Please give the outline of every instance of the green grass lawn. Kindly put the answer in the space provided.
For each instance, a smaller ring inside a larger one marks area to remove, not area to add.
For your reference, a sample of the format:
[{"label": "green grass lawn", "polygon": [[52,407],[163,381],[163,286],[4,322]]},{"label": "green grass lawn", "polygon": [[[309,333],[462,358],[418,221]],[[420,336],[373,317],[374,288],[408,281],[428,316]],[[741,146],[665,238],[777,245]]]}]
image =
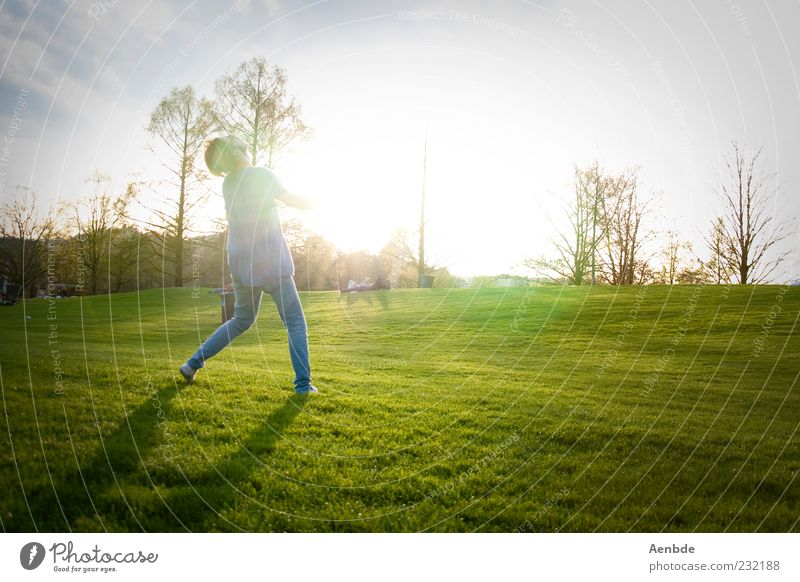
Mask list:
[{"label": "green grass lawn", "polygon": [[0,372],[3,413],[0,422],[0,525],[12,531],[800,531],[800,339],[800,288],[772,287],[657,287],[394,290],[339,297],[338,293],[303,293],[318,395],[294,398],[285,332],[268,297],[255,327],[209,363],[191,387],[178,380],[177,367],[219,323],[218,298],[181,288],[80,299],[36,300],[0,310]]}]

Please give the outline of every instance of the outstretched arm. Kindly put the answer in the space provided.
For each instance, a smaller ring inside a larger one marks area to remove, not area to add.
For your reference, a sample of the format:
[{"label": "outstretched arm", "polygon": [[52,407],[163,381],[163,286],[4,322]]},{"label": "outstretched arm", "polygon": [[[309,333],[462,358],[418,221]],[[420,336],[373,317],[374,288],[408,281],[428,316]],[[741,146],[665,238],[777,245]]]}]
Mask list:
[{"label": "outstretched arm", "polygon": [[285,190],[276,198],[288,206],[303,210],[311,210],[316,208],[316,204],[309,198],[294,195]]}]

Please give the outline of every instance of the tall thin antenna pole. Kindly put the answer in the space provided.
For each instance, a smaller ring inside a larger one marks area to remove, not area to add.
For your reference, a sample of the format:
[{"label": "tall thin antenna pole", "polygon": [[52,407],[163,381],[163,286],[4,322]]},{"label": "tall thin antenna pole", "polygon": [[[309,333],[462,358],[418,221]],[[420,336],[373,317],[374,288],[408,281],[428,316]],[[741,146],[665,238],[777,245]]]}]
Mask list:
[{"label": "tall thin antenna pole", "polygon": [[595,166],[595,170],[593,173],[594,186],[592,195],[593,197],[592,235],[591,250],[591,285],[596,285],[596,254],[597,236],[596,231],[597,227],[598,213],[599,181],[599,165],[596,161]]},{"label": "tall thin antenna pole", "polygon": [[421,285],[422,278],[425,274],[426,269],[425,260],[425,214],[426,192],[426,176],[427,154],[427,128],[426,126],[424,144],[423,167],[420,219],[419,231],[418,270],[418,275],[419,279],[418,284]]}]

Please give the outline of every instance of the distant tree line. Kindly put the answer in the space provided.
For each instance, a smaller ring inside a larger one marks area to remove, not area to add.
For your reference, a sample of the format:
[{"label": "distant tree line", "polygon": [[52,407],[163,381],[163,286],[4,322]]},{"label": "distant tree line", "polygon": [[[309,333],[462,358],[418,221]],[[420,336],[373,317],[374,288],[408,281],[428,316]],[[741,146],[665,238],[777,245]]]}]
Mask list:
[{"label": "distant tree line", "polygon": [[[4,224],[0,233],[0,264],[5,282],[20,287],[21,295],[35,297],[42,294],[68,296],[112,293],[175,286],[198,288],[203,287],[220,287],[231,282],[227,266],[224,231],[184,238],[179,281],[175,279],[176,265],[168,247],[171,239],[155,229],[144,229],[126,217],[127,207],[138,195],[132,183],[122,195],[114,196],[103,191],[89,195],[72,204],[41,212],[36,195],[20,187],[3,209]],[[375,254],[364,251],[344,252],[320,235],[308,230],[295,220],[288,220],[283,225],[295,265],[295,277],[298,288],[305,291],[334,290],[345,288],[350,280],[360,283],[367,279],[381,278],[395,287],[415,287],[417,283],[417,266],[409,257],[406,232],[398,229],[380,252]],[[432,270],[439,286],[454,286],[462,283],[444,268]],[[107,177],[97,174],[89,181],[95,184],[108,183]]]}]

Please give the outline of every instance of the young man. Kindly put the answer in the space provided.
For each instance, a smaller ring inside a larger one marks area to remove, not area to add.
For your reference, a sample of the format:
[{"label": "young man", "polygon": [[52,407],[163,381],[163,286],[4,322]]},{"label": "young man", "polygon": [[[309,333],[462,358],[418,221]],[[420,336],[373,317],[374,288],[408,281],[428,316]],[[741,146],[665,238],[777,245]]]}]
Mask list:
[{"label": "young man", "polygon": [[224,176],[223,189],[228,226],[227,252],[235,296],[234,317],[220,326],[179,369],[187,382],[192,382],[198,369],[204,367],[204,362],[215,355],[253,324],[258,314],[262,293],[271,294],[288,334],[290,356],[295,375],[294,386],[298,395],[319,392],[312,384],[306,322],[293,278],[294,268],[274,201],[279,200],[289,206],[302,209],[314,207],[308,200],[288,193],[269,169],[251,166],[245,144],[237,138],[231,136],[211,140],[205,151],[206,164],[213,175]]}]

